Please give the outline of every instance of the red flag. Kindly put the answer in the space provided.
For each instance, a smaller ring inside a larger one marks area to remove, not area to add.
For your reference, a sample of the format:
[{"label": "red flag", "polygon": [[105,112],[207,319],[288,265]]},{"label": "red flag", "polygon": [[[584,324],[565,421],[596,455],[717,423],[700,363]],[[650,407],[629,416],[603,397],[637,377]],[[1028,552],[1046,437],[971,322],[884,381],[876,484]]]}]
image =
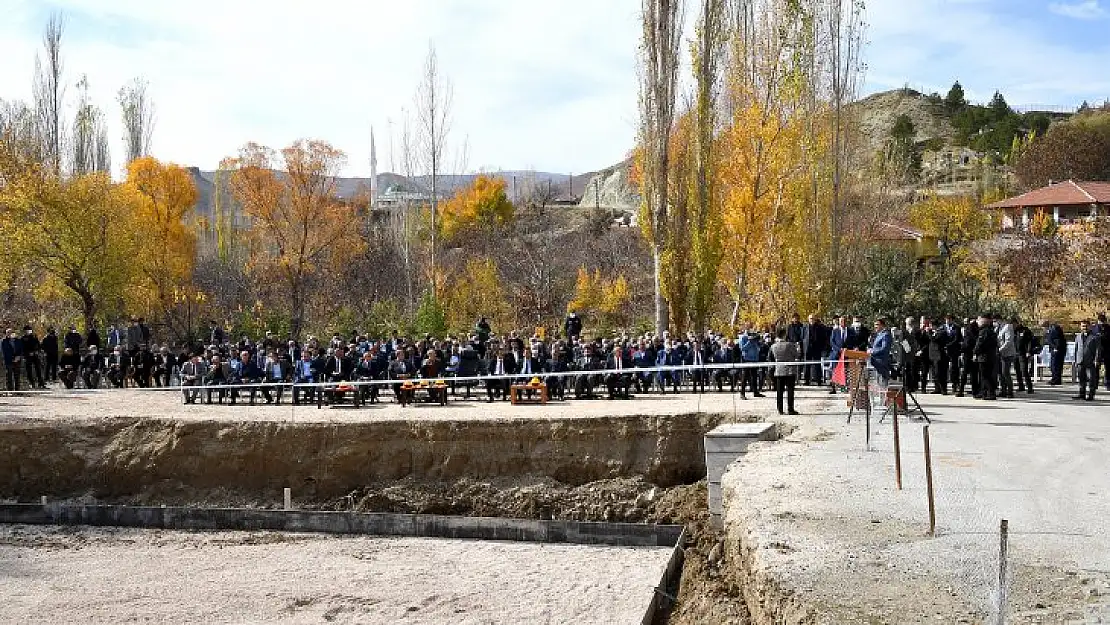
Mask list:
[{"label": "red flag", "polygon": [[843,352],[841,352],[837,363],[834,368],[831,379],[834,384],[841,387],[846,387],[848,383],[847,381],[845,363]]}]

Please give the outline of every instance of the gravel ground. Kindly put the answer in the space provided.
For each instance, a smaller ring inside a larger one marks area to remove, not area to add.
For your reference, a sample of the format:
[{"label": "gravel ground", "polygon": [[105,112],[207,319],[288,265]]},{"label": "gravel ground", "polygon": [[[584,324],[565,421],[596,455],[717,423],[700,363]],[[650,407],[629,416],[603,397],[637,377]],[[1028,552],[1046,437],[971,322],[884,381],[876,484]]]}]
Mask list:
[{"label": "gravel ground", "polygon": [[892,420],[872,424],[871,450],[867,452],[862,415],[846,425],[845,410],[791,420],[798,428],[782,442],[756,444],[742,461],[731,466],[724,479],[727,530],[754,548],[758,568],[786,592],[822,614],[821,623],[980,623],[993,612],[998,575],[999,521],[1007,518],[1010,530],[1008,623],[1110,623],[1110,499],[1105,495],[1110,466],[1105,444],[1110,438],[1110,411],[1104,394],[1094,404],[1070,401],[1068,389],[1045,389],[1034,395],[988,403],[965,398],[918,395],[934,422],[930,427],[938,536],[929,538],[922,422],[901,421],[903,490],[895,488]]},{"label": "gravel ground", "polygon": [[[292,406],[287,396],[281,405],[193,405],[183,405],[180,393],[173,391],[149,391],[112,389],[69,393],[59,390],[43,394],[11,396],[0,394],[0,423],[15,423],[28,419],[73,421],[90,418],[137,417],[214,421],[362,422],[424,419],[487,420],[530,418],[594,418],[618,415],[641,415],[646,416],[702,413],[773,414],[776,410],[773,392],[766,397],[742,400],[738,394],[709,392],[704,394],[684,393],[663,395],[656,393],[638,395],[632,400],[571,400],[540,405],[513,405],[501,401],[490,403],[478,400],[452,399],[447,406],[420,404],[403,408],[387,399],[383,403],[358,409],[305,406]],[[805,415],[819,411],[828,397],[824,390],[803,387],[798,390],[797,409]]]},{"label": "gravel ground", "polygon": [[639,623],[669,557],[670,548],[631,548],[376,537],[338,537],[312,534],[220,532],[203,533],[107,528],[68,528],[0,525],[0,586],[5,600],[0,601],[0,623],[304,623],[335,622],[428,624],[545,623]]}]

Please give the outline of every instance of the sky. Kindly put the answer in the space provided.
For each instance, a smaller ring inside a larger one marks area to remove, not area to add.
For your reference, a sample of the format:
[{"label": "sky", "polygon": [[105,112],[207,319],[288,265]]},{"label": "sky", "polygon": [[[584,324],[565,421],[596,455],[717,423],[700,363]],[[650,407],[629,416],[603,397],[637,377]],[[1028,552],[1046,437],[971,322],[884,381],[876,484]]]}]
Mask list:
[{"label": "sky", "polygon": [[[184,2],[142,0],[0,0],[0,99],[30,100],[32,77],[44,23],[51,12],[62,11],[66,22],[63,50],[71,119],[77,81],[86,74],[92,99],[107,112],[115,163],[122,153],[122,131],[116,99],[118,89],[137,76],[147,80],[157,109],[152,150],[159,159],[211,169],[249,140],[278,148],[301,138],[325,139],[348,154],[345,175],[368,175],[371,126],[376,134],[379,171],[399,169],[401,122],[412,103],[429,49],[433,46],[453,92],[448,154],[451,165],[462,164],[468,171],[516,169],[579,173],[609,166],[625,157],[635,140],[637,117],[638,0],[195,0]],[[1110,0],[868,0],[865,93],[906,86],[943,93],[958,79],[972,101],[986,101],[999,89],[1011,104],[1077,105],[1082,101],[1101,102],[1110,96]],[[697,2],[687,0],[690,23]]]}]

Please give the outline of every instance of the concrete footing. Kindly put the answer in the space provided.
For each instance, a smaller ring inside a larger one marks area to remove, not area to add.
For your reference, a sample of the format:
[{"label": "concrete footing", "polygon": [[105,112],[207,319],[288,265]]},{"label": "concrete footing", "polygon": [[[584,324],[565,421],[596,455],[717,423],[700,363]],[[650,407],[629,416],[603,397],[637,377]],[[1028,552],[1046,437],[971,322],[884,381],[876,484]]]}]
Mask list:
[{"label": "concrete footing", "polygon": [[187,508],[47,504],[2,504],[0,508],[0,523],[111,526],[182,530],[260,530],[441,538],[630,546],[674,546],[682,533],[682,526],[479,517],[288,510]]},{"label": "concrete footing", "polygon": [[722,529],[722,502],[721,479],[728,466],[746,453],[748,447],[752,442],[774,440],[778,431],[773,423],[741,423],[722,425],[705,434],[704,441],[707,475],[708,504],[711,517],[711,524],[716,529]]}]

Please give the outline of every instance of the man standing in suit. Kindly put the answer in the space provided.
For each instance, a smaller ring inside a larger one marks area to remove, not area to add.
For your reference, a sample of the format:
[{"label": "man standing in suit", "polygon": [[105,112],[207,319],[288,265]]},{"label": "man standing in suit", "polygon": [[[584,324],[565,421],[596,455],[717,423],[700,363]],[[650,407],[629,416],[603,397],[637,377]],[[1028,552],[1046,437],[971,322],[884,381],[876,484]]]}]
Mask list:
[{"label": "man standing in suit", "polygon": [[1067,343],[1062,328],[1055,322],[1046,320],[1042,323],[1045,329],[1045,345],[1049,347],[1051,358],[1050,367],[1051,375],[1049,384],[1053,386],[1060,386],[1062,383],[1063,368],[1067,350]]},{"label": "man standing in suit", "polygon": [[5,338],[0,343],[0,351],[2,351],[6,378],[7,390],[12,391],[18,391],[21,376],[22,358],[23,353],[22,348],[22,342],[13,330],[9,328],[6,332]]},{"label": "man standing in suit", "polygon": [[1076,366],[1078,370],[1079,392],[1073,399],[1078,400],[1093,401],[1099,380],[1099,366],[1105,355],[1101,350],[1102,343],[1100,337],[1092,333],[1088,321],[1084,320],[1080,324],[1080,331],[1076,336]]},{"label": "man standing in suit", "polygon": [[[800,414],[794,409],[794,396],[796,381],[795,365],[781,364],[775,364],[773,374],[775,379],[777,408],[779,415],[784,414],[783,398],[785,394],[787,401],[787,414],[794,415]],[[780,329],[777,334],[777,339],[771,347],[771,357],[777,363],[789,363],[798,361],[800,353],[796,343],[787,340],[787,333],[786,329]]]},{"label": "man standing in suit", "polygon": [[980,315],[978,322],[979,330],[974,349],[974,357],[979,366],[980,385],[982,390],[982,399],[992,401],[997,399],[997,385],[998,379],[997,362],[999,358],[998,343],[998,338],[989,314],[984,313]]},{"label": "man standing in suit", "polygon": [[[1099,337],[1101,345],[1100,349],[1102,358],[1101,366],[1104,371],[1103,377],[1106,391],[1110,391],[1110,324],[1105,313],[1100,313],[1098,316]],[[1098,378],[1098,372],[1096,369],[1096,381]]]},{"label": "man standing in suit", "polygon": [[[830,340],[830,333],[828,327],[824,325],[820,318],[810,315],[808,324],[805,328],[804,359],[808,361],[820,361],[827,353]],[[819,363],[805,365],[805,382],[807,386],[814,382],[818,386],[823,386],[823,365]]]},{"label": "man standing in suit", "polygon": [[880,317],[874,322],[874,329],[875,333],[873,343],[868,350],[869,356],[869,363],[875,370],[878,376],[880,385],[884,387],[888,384],[891,370],[891,351],[893,339],[884,318]]},{"label": "man standing in suit", "polygon": [[[835,318],[834,323],[830,331],[829,350],[827,360],[831,363],[832,367],[836,367],[839,361],[840,355],[847,341],[848,335],[847,336],[848,329],[845,325],[846,319],[843,315]],[[830,381],[830,387],[829,394],[836,394],[836,384]]]},{"label": "man standing in suit", "polygon": [[998,328],[1000,372],[1002,396],[1008,398],[1014,398],[1014,387],[1012,375],[1012,369],[1017,357],[1017,338],[1015,328],[1017,324],[1016,318],[1008,322],[1001,319]]}]

